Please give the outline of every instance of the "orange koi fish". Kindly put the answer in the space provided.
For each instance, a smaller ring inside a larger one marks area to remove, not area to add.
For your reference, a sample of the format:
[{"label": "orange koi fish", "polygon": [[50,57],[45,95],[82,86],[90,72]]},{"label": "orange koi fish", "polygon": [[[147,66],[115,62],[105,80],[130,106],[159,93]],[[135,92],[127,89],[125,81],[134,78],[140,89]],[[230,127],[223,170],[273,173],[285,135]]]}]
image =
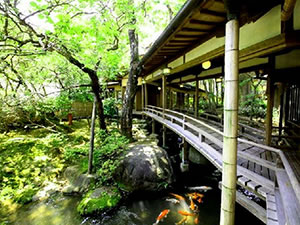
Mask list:
[{"label": "orange koi fish", "polygon": [[179,225],[180,225],[186,222],[187,221],[187,217],[186,215],[183,219],[176,223],[174,224]]},{"label": "orange koi fish", "polygon": [[194,220],[194,224],[198,224],[199,222],[199,216],[197,216]]},{"label": "orange koi fish", "polygon": [[165,218],[170,211],[171,210],[166,209],[162,211],[157,218],[155,223],[152,225],[157,225],[159,222],[163,220],[163,218]]},{"label": "orange koi fish", "polygon": [[185,200],[184,197],[183,197],[180,195],[172,193],[169,194],[171,195],[178,199],[179,200]]},{"label": "orange koi fish", "polygon": [[196,192],[194,194],[198,197],[202,198],[203,196],[204,198],[204,195]]},{"label": "orange koi fish", "polygon": [[195,216],[195,214],[194,213],[190,213],[186,211],[183,211],[179,210],[178,213],[184,216]]},{"label": "orange koi fish", "polygon": [[197,201],[199,203],[201,203],[202,202],[202,198],[198,198]]},{"label": "orange koi fish", "polygon": [[192,193],[186,194],[193,199],[201,198],[205,196],[204,195],[196,192]]},{"label": "orange koi fish", "polygon": [[193,211],[197,210],[196,209],[196,205],[194,203],[192,198],[190,196],[190,207],[189,208]]}]

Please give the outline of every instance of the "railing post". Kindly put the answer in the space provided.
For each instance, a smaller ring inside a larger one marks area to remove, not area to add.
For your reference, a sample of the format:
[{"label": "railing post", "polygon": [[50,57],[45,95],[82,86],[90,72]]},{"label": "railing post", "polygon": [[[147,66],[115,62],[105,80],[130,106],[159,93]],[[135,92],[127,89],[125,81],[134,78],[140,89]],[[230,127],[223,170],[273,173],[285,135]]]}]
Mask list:
[{"label": "railing post", "polygon": [[204,134],[199,133],[199,139],[200,143],[205,142],[205,136],[202,135]]},{"label": "railing post", "polygon": [[184,115],[183,118],[183,122],[182,126],[185,131],[185,128],[186,124],[185,126],[186,121],[186,117]]}]

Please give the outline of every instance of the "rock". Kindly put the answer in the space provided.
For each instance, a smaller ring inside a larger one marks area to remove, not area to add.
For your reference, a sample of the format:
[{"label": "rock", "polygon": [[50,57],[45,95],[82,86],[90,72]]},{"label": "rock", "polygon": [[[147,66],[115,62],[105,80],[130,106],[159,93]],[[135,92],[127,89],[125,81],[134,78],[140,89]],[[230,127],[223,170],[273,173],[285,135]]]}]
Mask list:
[{"label": "rock", "polygon": [[85,192],[89,189],[89,187],[95,183],[95,178],[93,175],[85,174],[81,174],[79,167],[80,166],[73,166],[67,168],[64,173],[64,176],[70,185],[65,186],[62,191],[64,195],[76,195],[81,194]]},{"label": "rock", "polygon": [[132,192],[135,191],[160,191],[173,182],[173,171],[169,159],[165,150],[161,148],[154,144],[150,145],[145,144],[141,144],[138,143],[129,149],[120,165],[117,169],[114,176],[116,181],[119,183],[120,187],[126,191]]},{"label": "rock", "polygon": [[119,189],[107,187],[101,187],[87,193],[87,194],[78,205],[77,210],[78,211],[80,215],[85,216],[93,214],[102,213],[111,210],[116,207],[121,199],[121,196],[118,190]]},{"label": "rock", "polygon": [[32,197],[32,201],[35,201],[47,199],[49,197],[60,190],[60,186],[59,185],[52,182],[48,182],[45,187],[44,187],[40,190]]}]

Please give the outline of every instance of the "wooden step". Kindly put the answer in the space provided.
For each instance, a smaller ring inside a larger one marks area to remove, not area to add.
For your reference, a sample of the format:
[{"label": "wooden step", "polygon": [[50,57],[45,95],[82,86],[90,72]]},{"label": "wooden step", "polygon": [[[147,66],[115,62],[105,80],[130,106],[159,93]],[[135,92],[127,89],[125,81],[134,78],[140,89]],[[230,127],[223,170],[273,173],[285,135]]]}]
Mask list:
[{"label": "wooden step", "polygon": [[281,197],[283,207],[286,221],[286,224],[291,225],[299,225],[300,223],[300,206],[296,195],[294,191],[288,176],[285,170],[283,169],[277,169],[276,173],[277,181],[279,186],[279,190]]}]

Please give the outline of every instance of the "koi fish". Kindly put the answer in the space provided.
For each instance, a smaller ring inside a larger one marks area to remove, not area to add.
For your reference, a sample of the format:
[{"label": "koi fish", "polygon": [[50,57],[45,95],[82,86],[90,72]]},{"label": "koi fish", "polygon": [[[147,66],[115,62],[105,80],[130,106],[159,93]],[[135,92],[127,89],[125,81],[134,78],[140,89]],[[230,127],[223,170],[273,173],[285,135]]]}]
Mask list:
[{"label": "koi fish", "polygon": [[180,195],[172,193],[169,194],[171,195],[178,199],[179,200],[180,200],[184,201],[185,200],[184,197],[183,197]]},{"label": "koi fish", "polygon": [[198,198],[197,201],[199,203],[201,203],[202,202],[202,198]]},{"label": "koi fish", "polygon": [[178,204],[180,201],[176,199],[172,198],[167,198],[166,201],[176,204]]},{"label": "koi fish", "polygon": [[174,224],[179,225],[185,223],[187,221],[187,217],[186,215],[183,219],[176,223]]},{"label": "koi fish", "polygon": [[196,192],[192,193],[186,194],[193,199],[201,198],[205,196],[204,195]]},{"label": "koi fish", "polygon": [[190,196],[190,204],[189,208],[193,211],[197,210],[196,209],[196,205],[194,203],[192,198]]},{"label": "koi fish", "polygon": [[199,216],[197,216],[194,220],[194,224],[198,224],[199,222]]},{"label": "koi fish", "polygon": [[183,211],[179,210],[178,213],[184,216],[195,216],[195,214],[194,213],[190,213],[186,211]]},{"label": "koi fish", "polygon": [[171,211],[167,209],[166,209],[162,211],[157,218],[155,223],[152,225],[157,225],[159,222],[163,220],[163,218],[167,217],[167,214]]},{"label": "koi fish", "polygon": [[206,192],[207,191],[212,190],[212,187],[204,186],[201,186],[197,187],[189,187],[186,189],[193,191],[202,191]]}]

